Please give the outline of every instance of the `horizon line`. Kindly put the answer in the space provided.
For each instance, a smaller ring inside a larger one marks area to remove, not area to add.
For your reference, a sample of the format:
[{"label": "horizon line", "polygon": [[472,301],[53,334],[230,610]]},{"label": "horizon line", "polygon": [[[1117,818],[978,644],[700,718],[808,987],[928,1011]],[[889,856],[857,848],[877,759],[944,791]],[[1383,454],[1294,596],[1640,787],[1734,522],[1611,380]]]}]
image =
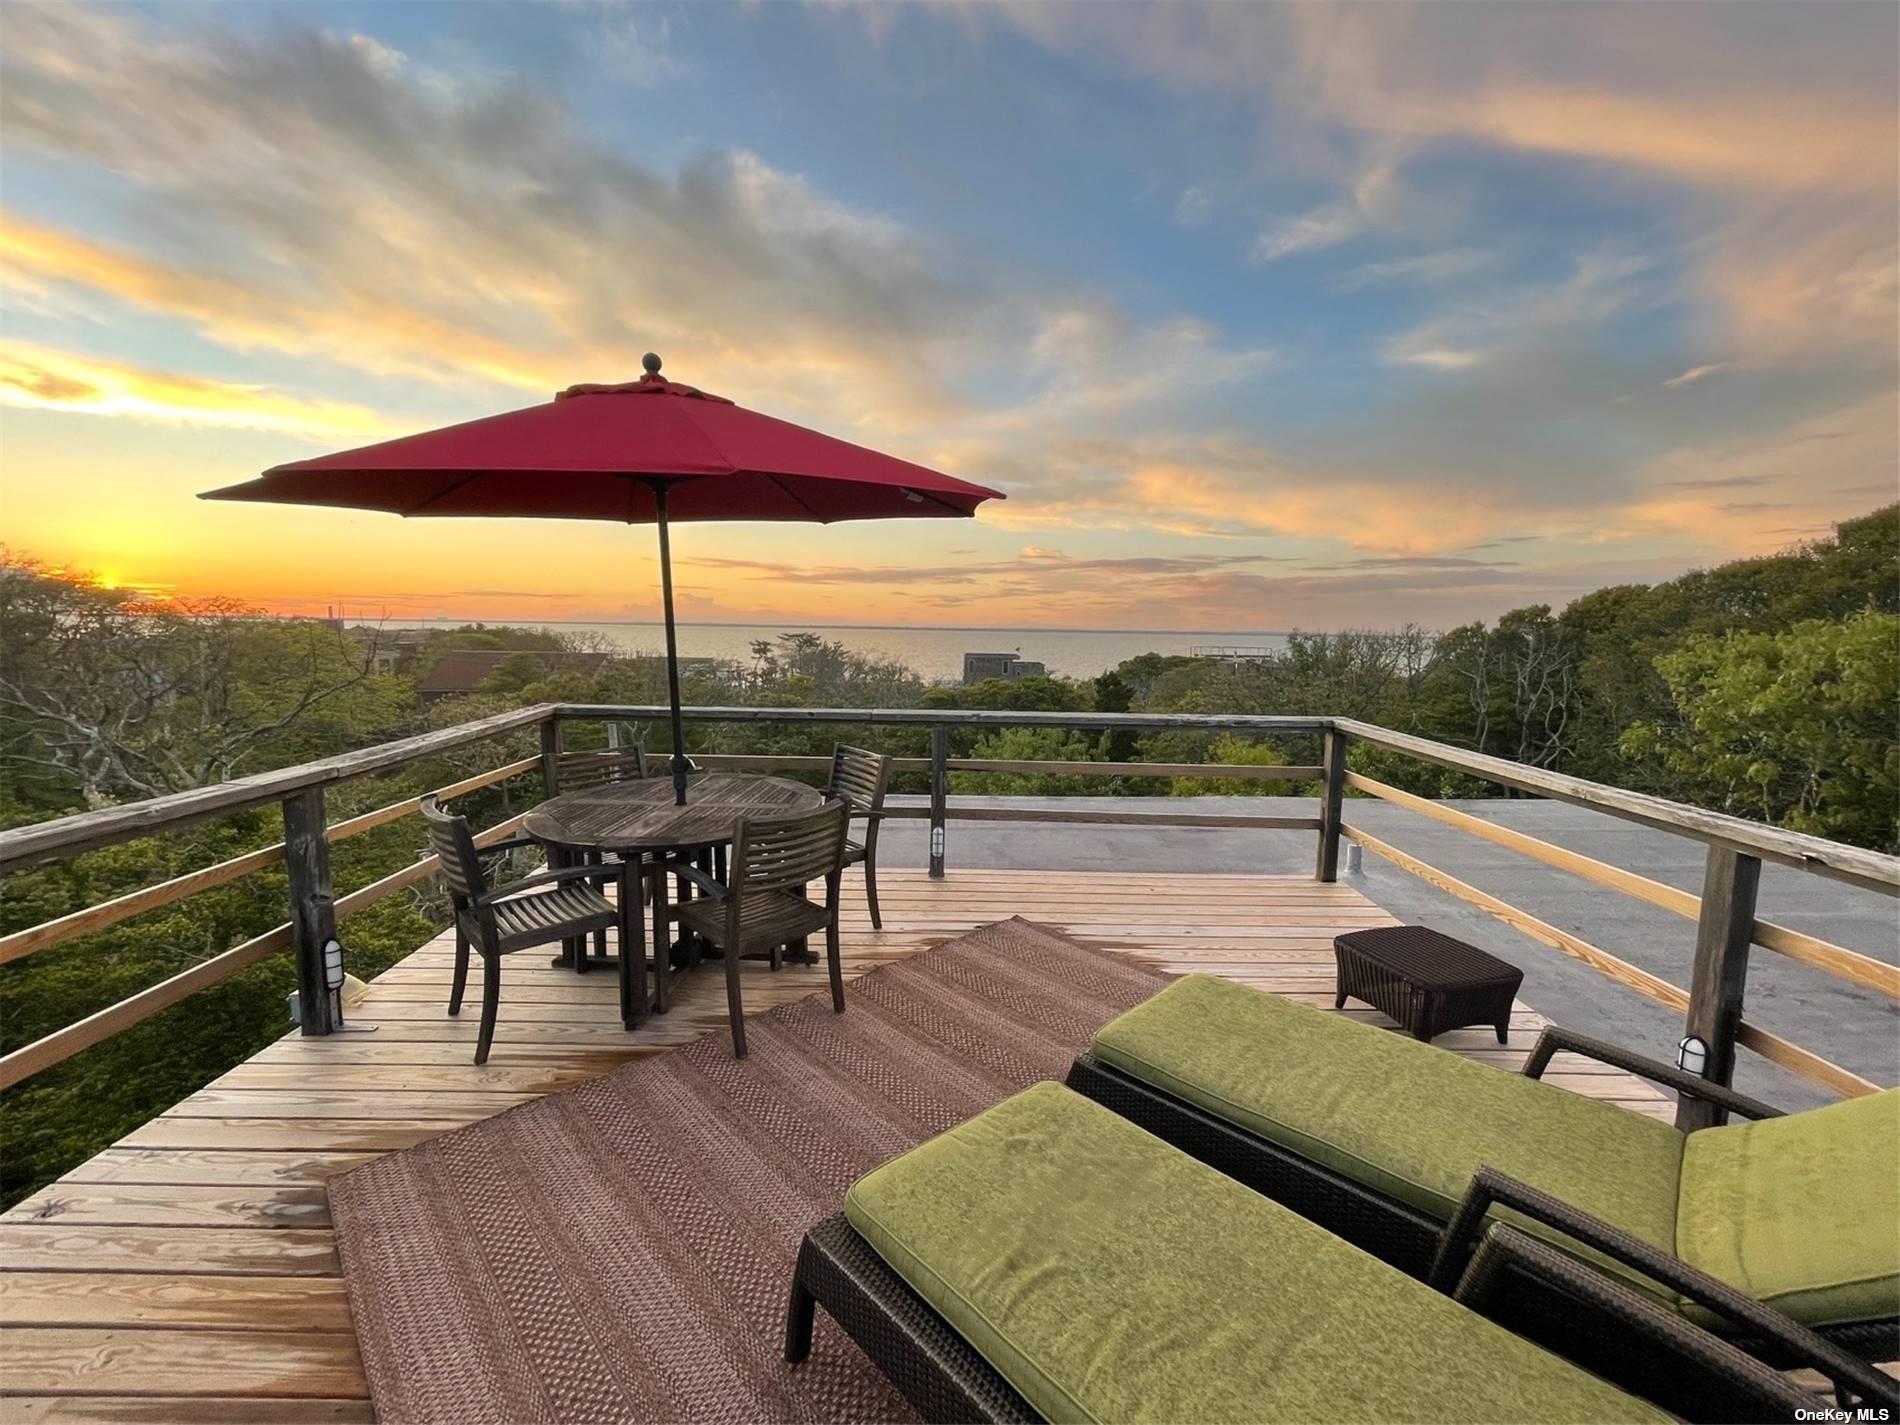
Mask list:
[{"label": "horizon line", "polygon": [[[768,620],[676,620],[675,627],[752,628],[783,626],[789,631],[818,630],[889,631],[1098,633],[1181,636],[1216,635],[1227,637],[1284,637],[1303,632],[1340,631],[1301,628],[1241,630],[1223,629],[1173,629],[1020,625],[967,625],[816,623]],[[473,625],[536,626],[665,627],[662,620],[459,618],[454,616],[410,617],[407,624],[398,620],[376,621],[342,615],[339,620],[397,628],[422,623]],[[268,614],[263,617],[291,619],[308,618],[316,615]]]}]

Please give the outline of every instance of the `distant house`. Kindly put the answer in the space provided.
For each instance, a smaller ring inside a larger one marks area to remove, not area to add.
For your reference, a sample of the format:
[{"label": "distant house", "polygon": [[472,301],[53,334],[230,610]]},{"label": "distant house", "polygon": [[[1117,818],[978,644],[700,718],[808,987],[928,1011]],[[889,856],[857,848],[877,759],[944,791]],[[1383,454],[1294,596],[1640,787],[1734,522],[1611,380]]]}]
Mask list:
[{"label": "distant house", "polygon": [[479,691],[496,671],[511,660],[529,659],[538,665],[543,675],[559,671],[574,671],[589,675],[596,674],[609,659],[608,653],[509,649],[480,650],[449,650],[417,682],[417,700],[426,705],[444,698],[464,695]]},{"label": "distant house", "polygon": [[967,685],[991,679],[1016,680],[1024,678],[1046,676],[1046,666],[1041,662],[1021,659],[1017,653],[967,652],[963,656],[963,684]]},{"label": "distant house", "polygon": [[344,631],[357,645],[373,673],[387,674],[399,671],[415,657],[431,636],[429,630],[412,628],[383,628],[378,625],[349,625]]}]

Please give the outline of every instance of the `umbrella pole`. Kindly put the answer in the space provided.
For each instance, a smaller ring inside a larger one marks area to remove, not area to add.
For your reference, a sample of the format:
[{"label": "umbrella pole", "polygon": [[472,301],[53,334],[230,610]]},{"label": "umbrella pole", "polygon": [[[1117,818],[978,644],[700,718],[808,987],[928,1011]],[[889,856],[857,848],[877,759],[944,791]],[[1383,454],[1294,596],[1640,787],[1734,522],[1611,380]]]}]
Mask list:
[{"label": "umbrella pole", "polygon": [[670,768],[677,806],[686,806],[687,769],[680,688],[667,511],[667,483],[657,480],[652,483],[655,499],[660,558],[669,696],[673,750]]}]

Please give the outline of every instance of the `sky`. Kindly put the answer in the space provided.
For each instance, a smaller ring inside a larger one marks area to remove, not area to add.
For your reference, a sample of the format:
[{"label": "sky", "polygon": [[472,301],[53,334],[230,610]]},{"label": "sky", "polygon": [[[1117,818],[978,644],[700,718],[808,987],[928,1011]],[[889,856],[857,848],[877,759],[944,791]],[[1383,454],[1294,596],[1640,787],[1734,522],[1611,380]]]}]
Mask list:
[{"label": "sky", "polygon": [[1900,6],[1870,3],[1429,4],[271,3],[31,6],[0,5],[0,538],[10,550],[160,596],[228,595],[269,610],[391,618],[651,619],[659,597],[652,530],[589,522],[445,520],[196,501],[278,463],[546,400],[571,382],[631,380],[652,349],[671,378],[1007,492],[972,520],[678,527],[673,540],[684,620],[1240,630],[1453,624],[1790,545],[1895,498]]}]

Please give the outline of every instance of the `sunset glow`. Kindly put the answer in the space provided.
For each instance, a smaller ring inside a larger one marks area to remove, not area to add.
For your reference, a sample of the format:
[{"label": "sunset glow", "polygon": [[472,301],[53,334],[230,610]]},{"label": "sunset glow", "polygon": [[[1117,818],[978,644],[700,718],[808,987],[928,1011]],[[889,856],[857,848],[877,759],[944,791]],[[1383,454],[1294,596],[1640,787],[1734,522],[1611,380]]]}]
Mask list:
[{"label": "sunset glow", "polygon": [[1454,622],[1797,543],[1899,494],[1895,333],[1900,12],[1891,6],[1768,1],[1750,5],[591,5],[7,6],[0,89],[8,184],[0,211],[1,542],[114,587],[376,618],[651,619],[658,609],[652,531],[610,525],[436,520],[196,501],[277,463],[544,400],[571,382],[628,380],[655,349],[675,378],[1009,493],[973,520],[817,526],[685,525],[674,533],[682,620],[1235,630]]}]

